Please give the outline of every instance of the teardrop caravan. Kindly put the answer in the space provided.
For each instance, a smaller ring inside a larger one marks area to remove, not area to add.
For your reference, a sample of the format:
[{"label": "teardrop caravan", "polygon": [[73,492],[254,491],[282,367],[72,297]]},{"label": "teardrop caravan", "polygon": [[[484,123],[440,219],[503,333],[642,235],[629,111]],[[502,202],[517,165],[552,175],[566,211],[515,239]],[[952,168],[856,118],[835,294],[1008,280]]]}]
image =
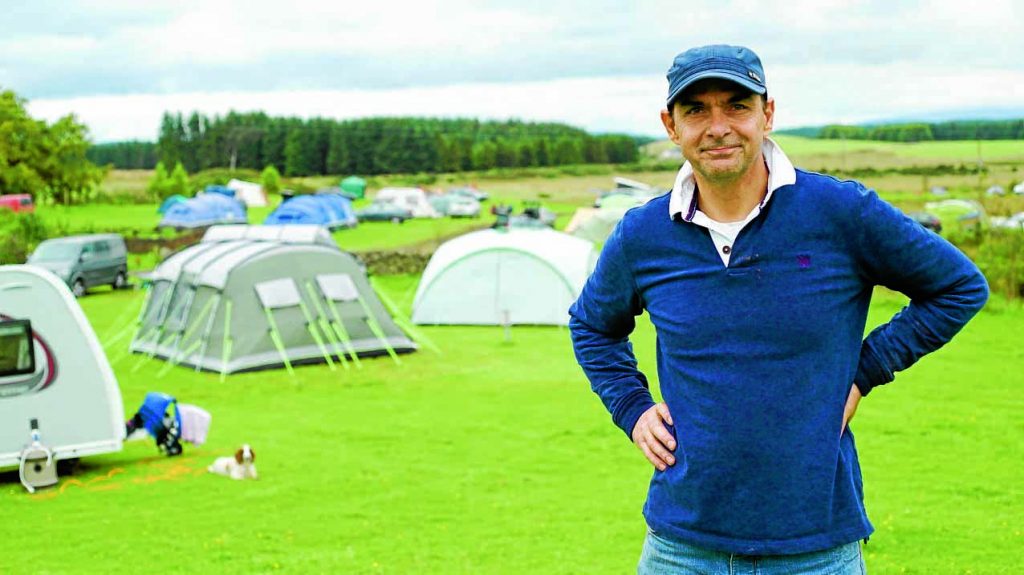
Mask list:
[{"label": "teardrop caravan", "polygon": [[43,269],[26,265],[0,266],[0,468],[18,465],[22,450],[30,443],[31,420],[37,420],[41,439],[57,460],[121,451],[124,430],[122,398],[113,372],[96,335],[70,290],[58,277]]}]

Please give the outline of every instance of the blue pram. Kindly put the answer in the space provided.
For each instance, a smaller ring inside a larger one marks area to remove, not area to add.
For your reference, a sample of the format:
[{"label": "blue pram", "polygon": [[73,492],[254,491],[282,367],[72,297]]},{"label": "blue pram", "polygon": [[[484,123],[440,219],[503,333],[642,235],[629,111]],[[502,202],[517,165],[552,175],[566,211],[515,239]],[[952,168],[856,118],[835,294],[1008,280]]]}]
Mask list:
[{"label": "blue pram", "polygon": [[[157,447],[168,456],[174,456],[182,454],[181,435],[182,423],[176,399],[168,394],[157,392],[149,392],[146,396],[141,406],[132,419],[126,422],[126,436],[141,428],[145,428],[148,433],[156,439]],[[167,413],[170,407],[172,413]]]}]

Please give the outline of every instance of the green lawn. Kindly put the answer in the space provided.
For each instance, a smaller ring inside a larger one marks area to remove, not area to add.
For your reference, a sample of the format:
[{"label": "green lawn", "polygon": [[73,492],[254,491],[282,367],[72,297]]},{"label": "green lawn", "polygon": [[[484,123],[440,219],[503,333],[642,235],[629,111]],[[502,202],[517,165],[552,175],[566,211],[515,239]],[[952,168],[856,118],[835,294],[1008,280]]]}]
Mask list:
[{"label": "green lawn", "polygon": [[[500,328],[425,328],[444,353],[423,352],[405,356],[400,367],[385,359],[365,360],[363,371],[330,371],[325,365],[299,367],[293,380],[282,370],[236,375],[221,383],[217,376],[176,367],[160,378],[161,361],[126,356],[118,345],[109,350],[128,414],[149,390],[162,390],[209,409],[214,416],[209,443],[176,459],[163,459],[150,442],[131,442],[118,454],[90,458],[58,488],[27,496],[11,471],[0,475],[0,522],[5,525],[3,572],[104,573],[155,567],[166,573],[598,573],[619,574],[633,571],[645,528],[640,513],[650,468],[608,417],[573,360],[565,328],[516,328],[507,342]],[[1018,341],[1024,311],[1018,305],[998,304],[983,313],[952,343],[864,400],[854,423],[865,475],[868,511],[877,529],[865,551],[870,573],[966,574],[1019,573],[1024,569],[1024,489],[1020,480],[1024,452],[1024,355]],[[141,293],[102,291],[80,300],[101,338],[110,340],[141,304]],[[261,477],[258,482],[235,482],[203,472],[216,456],[228,454],[244,441],[253,444]],[[417,277],[377,277],[381,287],[408,309]],[[643,320],[634,338],[642,368],[654,375],[653,329]],[[897,312],[901,300],[887,295],[871,307],[870,325]]]}]

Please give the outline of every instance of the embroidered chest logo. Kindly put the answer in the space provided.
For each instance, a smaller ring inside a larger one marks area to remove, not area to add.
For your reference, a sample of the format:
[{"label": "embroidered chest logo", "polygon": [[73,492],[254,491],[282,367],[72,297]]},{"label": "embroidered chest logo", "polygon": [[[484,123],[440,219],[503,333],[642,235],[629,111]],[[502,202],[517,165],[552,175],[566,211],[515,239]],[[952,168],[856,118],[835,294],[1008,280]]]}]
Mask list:
[{"label": "embroidered chest logo", "polygon": [[811,264],[811,259],[809,255],[797,255],[797,261],[800,269],[809,269]]}]

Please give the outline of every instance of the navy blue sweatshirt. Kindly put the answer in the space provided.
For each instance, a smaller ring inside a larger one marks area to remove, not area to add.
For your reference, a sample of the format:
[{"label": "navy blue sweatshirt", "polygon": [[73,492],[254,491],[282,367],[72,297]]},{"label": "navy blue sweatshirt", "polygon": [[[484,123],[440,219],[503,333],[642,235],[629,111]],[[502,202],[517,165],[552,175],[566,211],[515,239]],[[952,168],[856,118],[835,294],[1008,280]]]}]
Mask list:
[{"label": "navy blue sweatshirt", "polygon": [[[796,183],[775,189],[772,199],[736,238],[728,267],[723,265],[706,228],[669,216],[669,196],[663,196],[628,212],[605,245],[596,268],[571,311],[570,327],[577,359],[617,425],[629,436],[639,416],[653,404],[645,376],[639,372],[629,339],[637,316],[646,309],[657,333],[657,363],[661,392],[674,420],[675,464],[653,475],[644,512],[649,527],[658,534],[710,549],[743,554],[793,554],[825,549],[867,537],[873,530],[864,511],[862,481],[852,432],[841,429],[844,407],[852,382],[865,394],[951,339],[985,303],[989,288],[976,266],[955,247],[907,217],[860,184],[797,170]],[[911,302],[888,322],[863,337],[872,288],[878,284],[906,294]]]}]

